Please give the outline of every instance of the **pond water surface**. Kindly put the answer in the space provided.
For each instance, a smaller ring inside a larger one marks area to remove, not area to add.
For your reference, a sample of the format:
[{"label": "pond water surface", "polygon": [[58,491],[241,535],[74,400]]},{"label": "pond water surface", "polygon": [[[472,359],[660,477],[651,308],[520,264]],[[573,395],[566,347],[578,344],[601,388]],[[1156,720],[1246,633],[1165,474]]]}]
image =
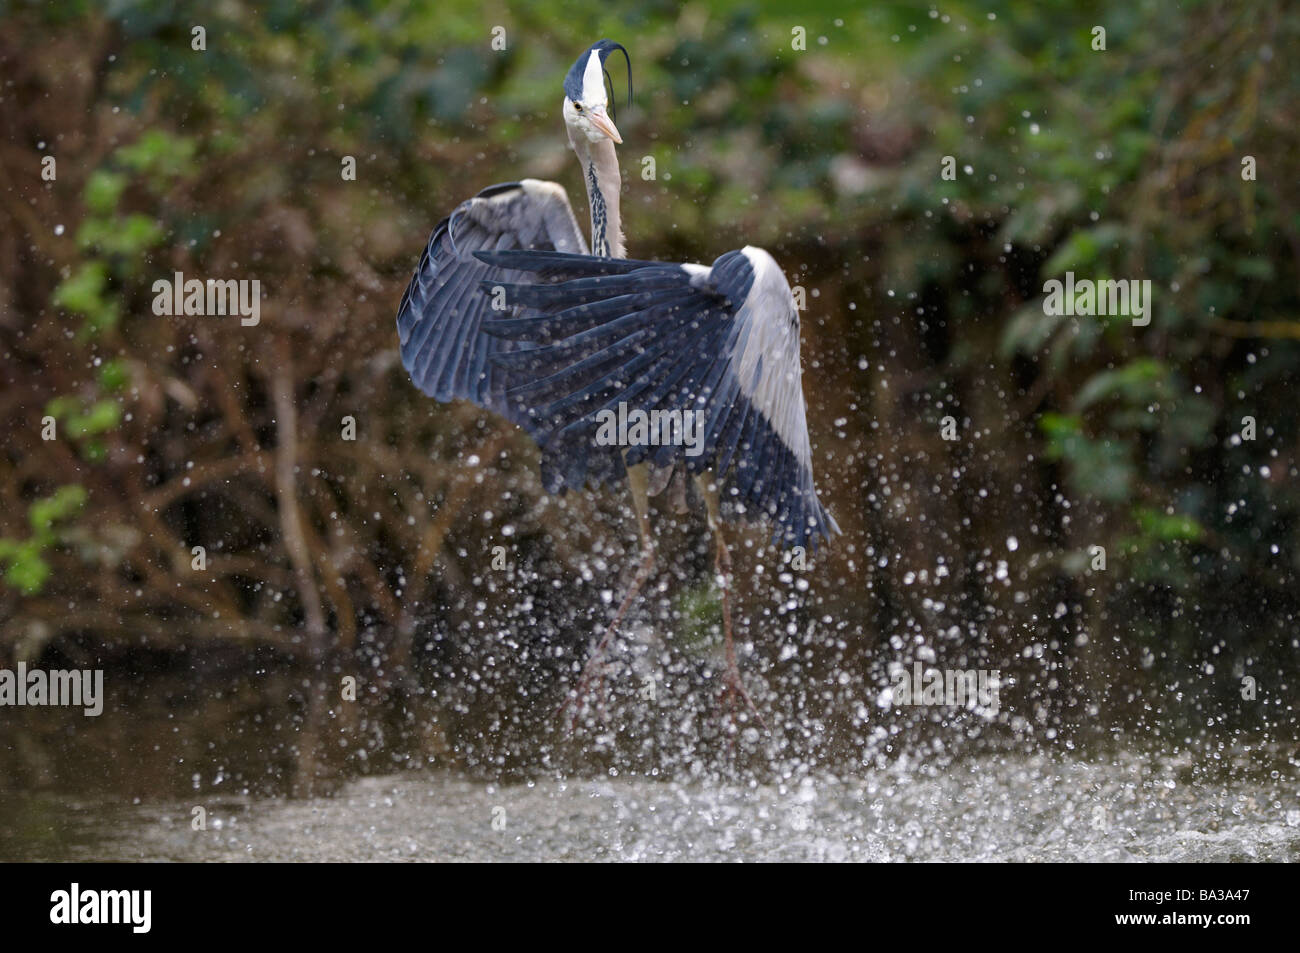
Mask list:
[{"label": "pond water surface", "polygon": [[[1124,753],[1096,762],[1005,755],[965,758],[940,770],[902,763],[859,779],[805,778],[789,784],[618,778],[495,784],[436,769],[347,781],[333,796],[300,799],[208,796],[196,799],[130,804],[114,798],[29,793],[4,797],[0,858],[33,860],[230,861],[534,861],[619,860],[650,861],[1300,861],[1300,799],[1293,772],[1261,770],[1256,777],[1216,782],[1201,778],[1188,760]],[[206,830],[192,830],[192,813],[198,803],[206,809]]]}]

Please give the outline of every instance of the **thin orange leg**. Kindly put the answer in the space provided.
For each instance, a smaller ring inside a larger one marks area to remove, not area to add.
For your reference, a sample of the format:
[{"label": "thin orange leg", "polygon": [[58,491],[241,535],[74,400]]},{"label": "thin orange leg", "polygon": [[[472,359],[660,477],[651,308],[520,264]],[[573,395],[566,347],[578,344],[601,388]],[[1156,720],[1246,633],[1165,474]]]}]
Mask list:
[{"label": "thin orange leg", "polygon": [[732,567],[722,523],[716,483],[710,474],[706,473],[697,477],[697,482],[706,500],[709,522],[715,541],[715,569],[718,576],[722,595],[725,665],[723,680],[723,700],[727,707],[729,720],[734,724],[737,697],[742,699],[765,730],[767,726],[744,685],[741,678],[736,658],[731,617],[730,582]]}]

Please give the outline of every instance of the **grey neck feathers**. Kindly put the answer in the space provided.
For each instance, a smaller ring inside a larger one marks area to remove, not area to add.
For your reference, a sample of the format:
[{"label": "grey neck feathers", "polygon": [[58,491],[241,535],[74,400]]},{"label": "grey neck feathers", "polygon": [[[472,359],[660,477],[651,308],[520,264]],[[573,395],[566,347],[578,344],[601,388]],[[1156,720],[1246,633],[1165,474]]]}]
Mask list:
[{"label": "grey neck feathers", "polygon": [[602,257],[623,258],[626,254],[621,225],[620,205],[621,181],[614,143],[608,139],[593,144],[583,140],[579,143],[575,143],[574,147],[581,166],[587,190],[591,215],[591,254]]}]

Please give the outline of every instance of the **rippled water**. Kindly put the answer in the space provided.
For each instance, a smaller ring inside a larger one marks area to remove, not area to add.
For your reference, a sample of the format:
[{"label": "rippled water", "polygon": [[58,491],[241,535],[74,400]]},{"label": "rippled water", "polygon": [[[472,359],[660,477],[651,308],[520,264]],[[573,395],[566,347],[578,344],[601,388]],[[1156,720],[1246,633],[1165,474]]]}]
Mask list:
[{"label": "rippled water", "polygon": [[[1215,783],[1186,758],[1121,753],[1104,761],[1055,761],[1045,756],[972,756],[939,769],[905,761],[855,781],[806,778],[788,785],[614,779],[497,785],[438,770],[352,780],[334,796],[301,800],[236,798],[126,805],[117,801],[30,794],[8,799],[0,856],[68,860],[353,861],[551,861],[555,860],[846,861],[1300,861],[1300,795],[1294,763]],[[196,802],[208,809],[207,830],[191,830],[191,812]]]}]

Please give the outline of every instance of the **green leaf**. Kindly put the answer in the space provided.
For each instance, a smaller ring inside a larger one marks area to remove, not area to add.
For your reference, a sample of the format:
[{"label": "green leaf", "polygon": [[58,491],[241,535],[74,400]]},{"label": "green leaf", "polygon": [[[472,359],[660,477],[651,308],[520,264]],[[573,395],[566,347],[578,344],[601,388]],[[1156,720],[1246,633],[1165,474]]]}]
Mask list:
[{"label": "green leaf", "polygon": [[113,429],[120,423],[122,411],[119,403],[112,399],[105,399],[97,402],[84,413],[73,416],[68,422],[67,429],[68,435],[75,438],[99,434]]},{"label": "green leaf", "polygon": [[89,316],[102,310],[106,304],[103,297],[107,281],[107,266],[102,262],[94,261],[84,263],[66,279],[55,288],[53,299],[55,305],[66,310]]},{"label": "green leaf", "polygon": [[1161,395],[1161,384],[1167,379],[1168,369],[1161,361],[1150,358],[1141,358],[1133,361],[1121,368],[1094,374],[1082,387],[1071,405],[1072,411],[1081,412],[1098,402],[1113,396],[1119,397],[1130,404],[1147,404]]},{"label": "green leaf", "polygon": [[1103,252],[1117,248],[1125,235],[1124,227],[1114,224],[1106,224],[1074,232],[1048,259],[1042,267],[1042,273],[1049,276],[1055,276],[1070,270],[1087,268],[1097,263]]},{"label": "green leaf", "polygon": [[51,570],[36,547],[24,546],[10,561],[4,577],[9,584],[28,595],[33,595],[41,591],[45,582],[51,574]]},{"label": "green leaf", "polygon": [[1168,514],[1146,507],[1138,507],[1134,514],[1144,534],[1159,541],[1195,541],[1204,537],[1204,528],[1192,517],[1181,514]]},{"label": "green leaf", "polygon": [[716,640],[716,633],[720,631],[722,620],[722,605],[719,591],[712,584],[706,583],[682,593],[674,600],[677,620],[674,630],[674,641],[684,652],[697,653],[706,650]]},{"label": "green leaf", "polygon": [[196,143],[192,140],[155,129],[145,133],[134,143],[117,150],[113,157],[121,164],[134,171],[151,173],[155,178],[177,177],[186,174],[192,169]]},{"label": "green leaf", "polygon": [[115,209],[128,183],[128,179],[125,174],[97,168],[89,177],[84,188],[83,197],[88,210],[98,215],[107,215]]},{"label": "green leaf", "polygon": [[91,261],[83,264],[55,288],[52,299],[56,307],[84,316],[86,320],[85,330],[98,331],[113,326],[117,321],[119,313],[118,301],[106,298],[108,272],[107,265],[101,261]]},{"label": "green leaf", "polygon": [[61,420],[78,411],[80,406],[79,402],[73,397],[65,395],[50,399],[46,406],[45,414],[53,417],[57,420]]},{"label": "green leaf", "polygon": [[29,523],[38,531],[51,528],[56,521],[68,518],[85,505],[89,495],[83,486],[73,484],[61,487],[51,496],[34,502],[29,506],[28,513]]},{"label": "green leaf", "polygon": [[113,359],[104,363],[98,374],[98,380],[101,388],[110,393],[115,393],[125,388],[130,382],[130,376],[127,364],[123,360]]},{"label": "green leaf", "polygon": [[105,254],[135,258],[160,241],[166,232],[155,220],[136,212],[123,218],[108,220],[87,220],[78,231],[77,239],[79,246],[85,249],[97,248]]}]

